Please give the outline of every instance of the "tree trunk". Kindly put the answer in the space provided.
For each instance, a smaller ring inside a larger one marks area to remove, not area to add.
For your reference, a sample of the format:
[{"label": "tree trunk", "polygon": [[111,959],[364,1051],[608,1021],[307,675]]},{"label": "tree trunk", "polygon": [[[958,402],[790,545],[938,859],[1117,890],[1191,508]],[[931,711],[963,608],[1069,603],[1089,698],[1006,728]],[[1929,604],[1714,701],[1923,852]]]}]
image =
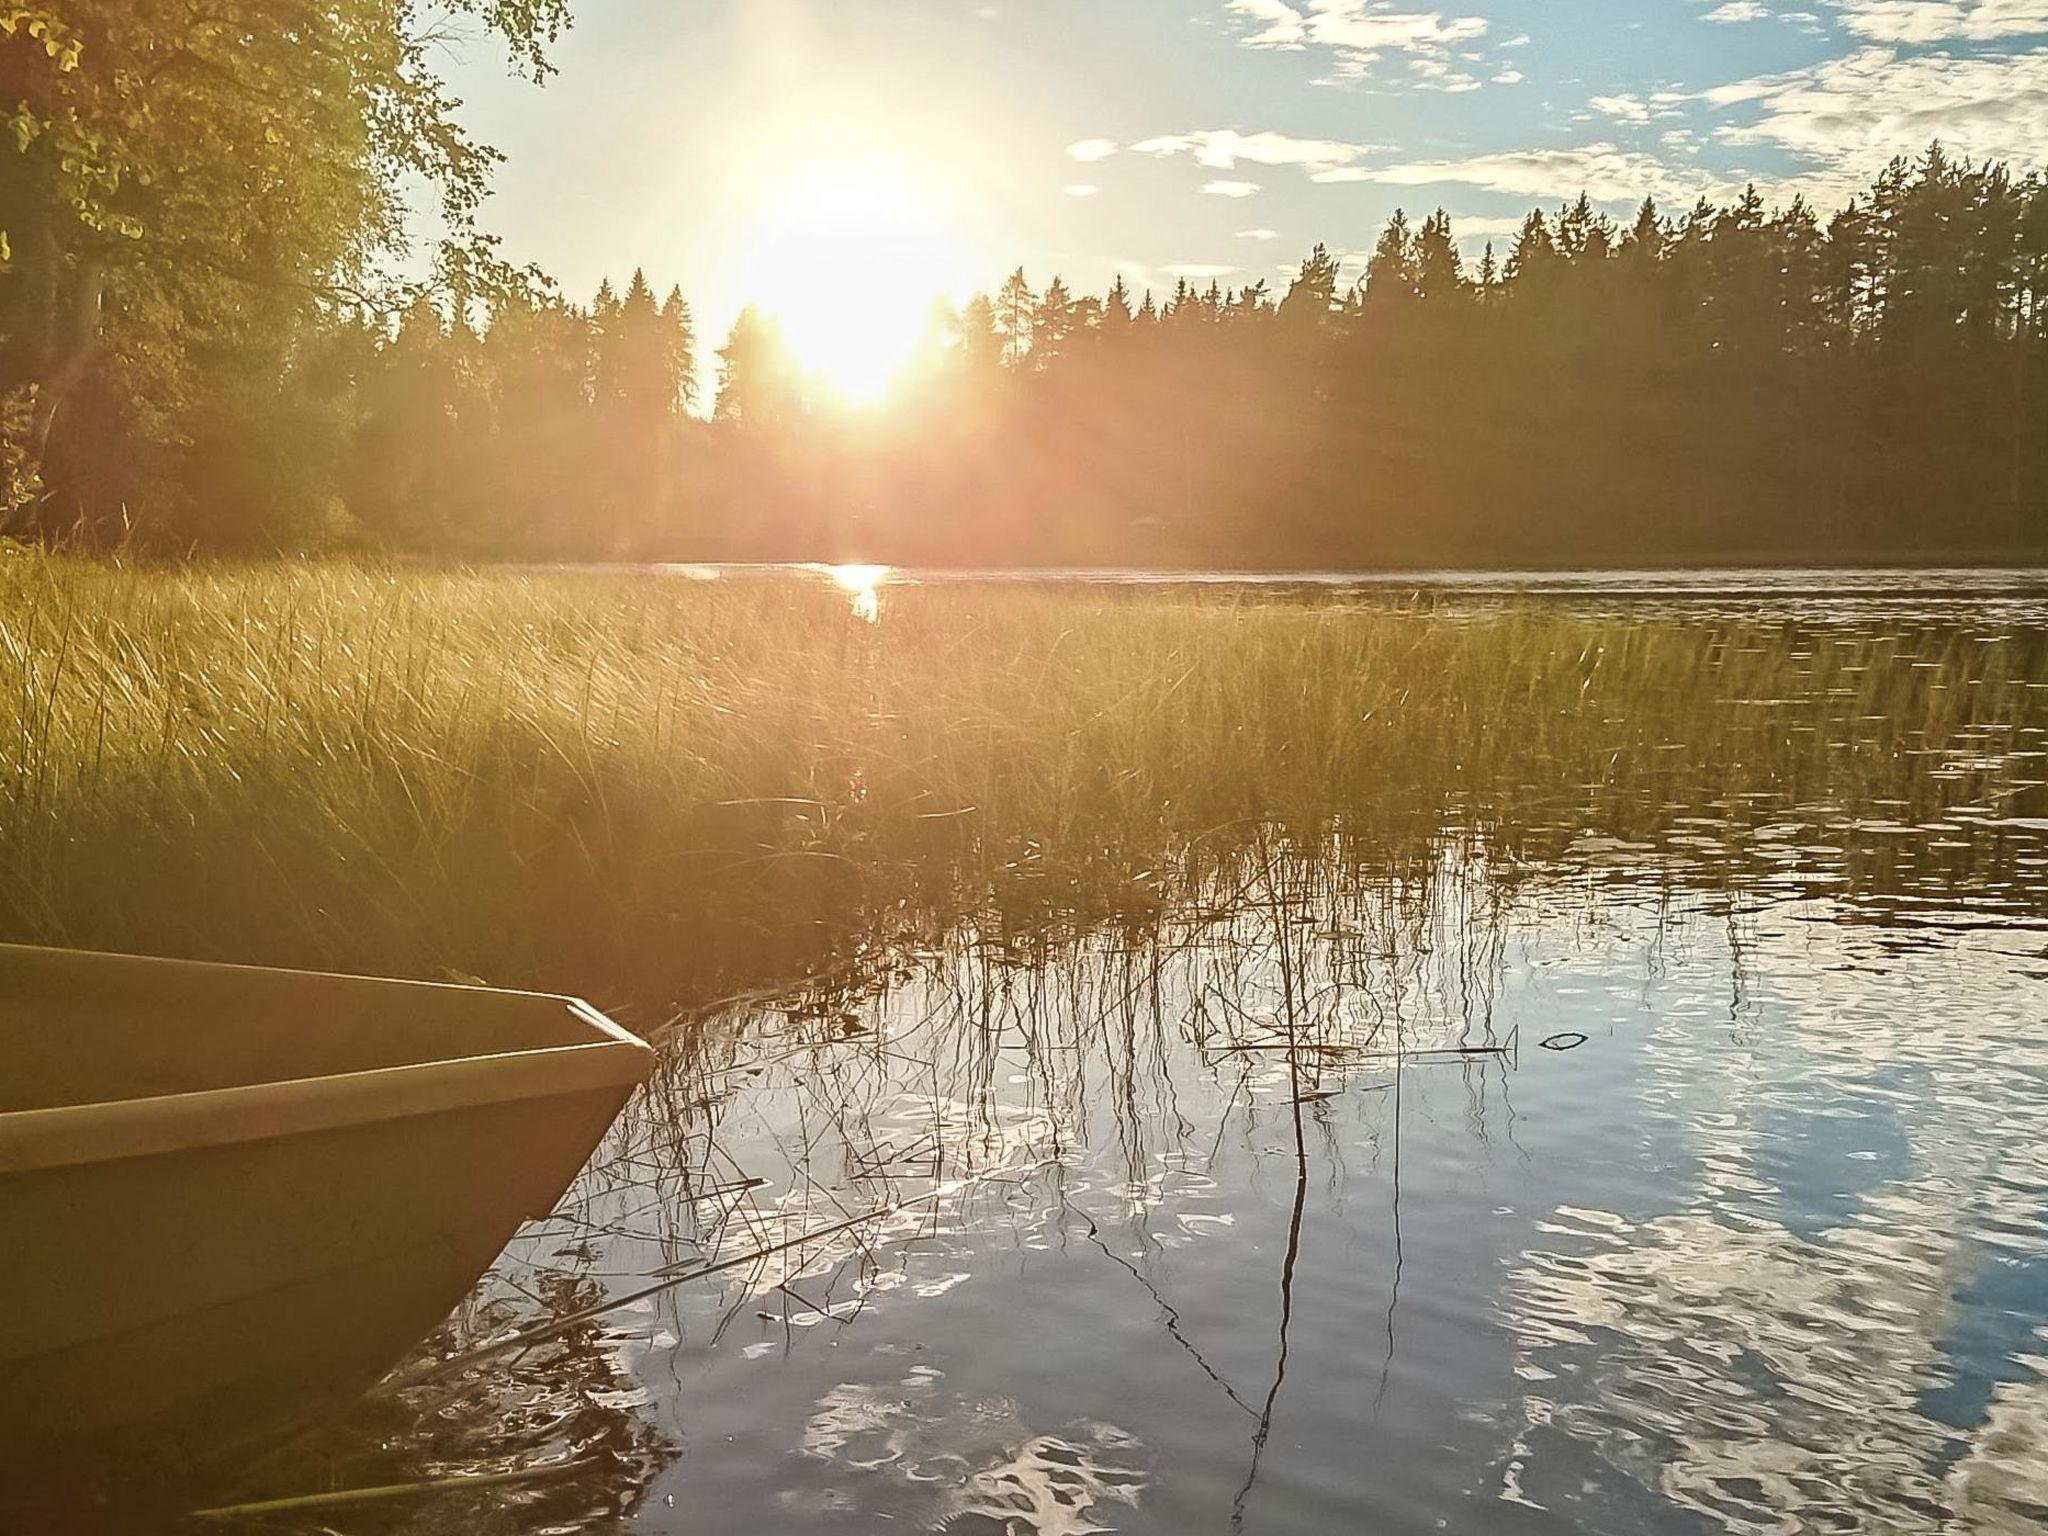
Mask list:
[{"label": "tree trunk", "polygon": [[50,434],[60,407],[86,373],[97,352],[107,266],[97,255],[78,258],[69,293],[56,308],[39,376],[32,380],[36,390],[29,446],[38,459],[45,457]]}]

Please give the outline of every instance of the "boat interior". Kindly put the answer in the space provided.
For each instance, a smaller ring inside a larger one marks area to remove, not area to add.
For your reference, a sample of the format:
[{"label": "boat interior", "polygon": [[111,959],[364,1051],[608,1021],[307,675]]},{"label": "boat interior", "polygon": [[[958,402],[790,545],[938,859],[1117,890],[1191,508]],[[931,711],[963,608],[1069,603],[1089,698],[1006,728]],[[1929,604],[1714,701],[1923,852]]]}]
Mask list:
[{"label": "boat interior", "polygon": [[588,1043],[607,1036],[561,997],[455,986],[0,945],[0,1113],[127,1100]]}]

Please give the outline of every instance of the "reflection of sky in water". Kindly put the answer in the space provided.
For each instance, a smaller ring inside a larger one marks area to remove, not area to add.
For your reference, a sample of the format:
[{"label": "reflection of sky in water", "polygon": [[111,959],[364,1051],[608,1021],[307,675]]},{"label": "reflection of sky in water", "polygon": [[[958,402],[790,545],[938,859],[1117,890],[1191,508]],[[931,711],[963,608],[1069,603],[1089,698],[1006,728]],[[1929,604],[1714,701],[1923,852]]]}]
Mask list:
[{"label": "reflection of sky in water", "polygon": [[[620,1296],[670,1273],[684,1282],[608,1316],[592,1345],[621,1381],[607,1402],[668,1448],[658,1469],[632,1473],[633,1529],[696,1532],[934,1530],[983,1536],[1118,1531],[2036,1531],[2048,1510],[2048,829],[2040,691],[2011,654],[2000,702],[1929,745],[1869,715],[1786,709],[1783,730],[1824,729],[1843,759],[1912,769],[1740,797],[1665,773],[1683,744],[1649,743],[1599,793],[1532,793],[1513,824],[1450,821],[1423,860],[1240,859],[1143,932],[879,938],[838,977],[797,996],[738,1003],[679,1042],[562,1211],[516,1244],[494,1283],[508,1306],[565,1275]],[[876,619],[887,571],[831,572],[862,618]],[[1870,666],[1917,667],[1915,650],[1877,637]],[[1505,851],[1517,832],[1547,852],[1517,867]]]},{"label": "reflection of sky in water", "polygon": [[[2024,1529],[2024,1505],[2048,1493],[2041,1449],[1993,1452],[2004,1422],[2039,1410],[2042,1376],[2018,1356],[2048,1313],[2048,1293],[2006,1321],[1997,1355],[1954,1348],[1976,1275],[2005,1264],[2038,1265],[2048,1245],[2040,1204],[2048,1163],[2026,1126],[2048,1108],[2048,1043],[2013,1050],[2043,999],[2010,968],[2039,938],[2029,934],[2010,954],[1944,954],[1932,946],[1897,965],[1840,972],[1855,947],[1795,908],[1756,926],[1759,1025],[1751,1047],[1732,1050],[1718,1031],[1655,1022],[1625,1053],[1634,1059],[1625,1089],[1662,1133],[1648,1144],[1684,1146],[1690,1165],[1662,1208],[1629,1213],[1561,1211],[1550,1240],[1520,1255],[1502,1316],[1521,1332],[1526,1427],[1512,1471],[1533,1499],[1572,1498],[1545,1468],[1546,1450],[1568,1436],[1676,1505],[1733,1530],[1922,1528],[1940,1512],[1963,1529]],[[1924,1411],[1942,1388],[1961,1412],[1945,1425]]]},{"label": "reflection of sky in water", "polygon": [[[1129,955],[1099,943],[1037,969],[960,947],[912,962],[883,995],[808,1011],[736,1014],[666,1091],[694,1097],[697,1118],[671,1122],[651,1106],[621,1131],[584,1209],[621,1284],[662,1264],[740,1251],[944,1187],[866,1230],[679,1288],[619,1323],[648,1399],[643,1411],[678,1450],[639,1508],[643,1528],[867,1530],[882,1517],[947,1531],[1229,1530],[1332,1530],[1356,1525],[1551,1530],[2023,1529],[2048,1489],[2043,1447],[2048,1185],[2048,1040],[2039,1040],[2038,930],[1901,946],[1896,932],[1839,928],[1816,898],[1728,917],[1723,903],[1586,898],[1566,880],[1490,909],[1478,871],[1450,863],[1426,905],[1413,890],[1314,900],[1286,917],[1287,963],[1258,911],[1187,927],[1162,954]],[[1284,1375],[1275,1388],[1284,1269],[1294,1198],[1302,1199]],[[1589,1037],[1564,1053],[1534,1045],[1563,1030]]]}]

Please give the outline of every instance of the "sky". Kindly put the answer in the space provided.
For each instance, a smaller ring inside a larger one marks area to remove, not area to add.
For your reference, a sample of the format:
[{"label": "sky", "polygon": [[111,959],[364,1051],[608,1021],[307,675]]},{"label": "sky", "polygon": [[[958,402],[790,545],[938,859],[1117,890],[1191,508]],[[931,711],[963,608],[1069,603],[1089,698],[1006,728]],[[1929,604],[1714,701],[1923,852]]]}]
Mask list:
[{"label": "sky", "polygon": [[580,0],[544,88],[510,77],[495,50],[472,38],[442,60],[469,128],[505,154],[484,219],[514,260],[538,263],[576,300],[641,266],[660,289],[680,284],[711,346],[749,299],[781,311],[800,351],[904,348],[935,294],[960,300],[1022,266],[1036,288],[1057,272],[1075,291],[1100,292],[1120,272],[1133,289],[1170,289],[1178,278],[1280,287],[1318,240],[1359,264],[1392,209],[1448,210],[1466,253],[1506,240],[1527,210],[1585,193],[1619,217],[1649,193],[1674,212],[1754,179],[1774,203],[1800,192],[1827,214],[1885,163],[1938,137],[1958,154],[2048,165],[2048,0],[1474,0],[1429,10],[1423,0]]}]

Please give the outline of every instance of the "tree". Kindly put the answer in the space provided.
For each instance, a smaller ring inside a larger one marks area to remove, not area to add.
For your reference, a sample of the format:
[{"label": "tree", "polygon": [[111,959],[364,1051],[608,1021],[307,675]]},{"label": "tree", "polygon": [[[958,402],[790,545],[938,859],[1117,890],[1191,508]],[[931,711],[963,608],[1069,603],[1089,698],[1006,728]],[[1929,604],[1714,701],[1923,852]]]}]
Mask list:
[{"label": "tree", "polygon": [[[515,67],[536,80],[547,73],[545,48],[567,22],[567,0],[452,0],[432,11],[409,0],[223,0],[198,8],[179,0],[65,0],[60,24],[51,13],[0,12],[0,77],[13,141],[0,156],[0,200],[10,269],[0,287],[0,399],[29,402],[8,450],[16,459],[47,461],[58,432],[77,438],[67,459],[107,467],[116,457],[177,442],[180,414],[202,390],[210,356],[194,338],[225,344],[243,370],[261,352],[282,377],[296,324],[319,306],[389,293],[378,274],[402,244],[400,185],[416,181],[434,192],[444,233],[435,245],[435,279],[473,294],[516,279],[474,223],[494,153],[466,136],[428,55],[448,11],[477,17],[509,47]],[[161,501],[150,478],[119,489],[146,513]],[[91,515],[73,486],[51,485],[73,516]]]},{"label": "tree", "polygon": [[993,313],[997,334],[1001,338],[1003,361],[1012,368],[1022,367],[1034,344],[1033,332],[1038,305],[1023,270],[1020,266],[1004,283],[995,298]]},{"label": "tree", "polygon": [[1541,290],[1552,278],[1559,261],[1559,253],[1541,210],[1533,210],[1526,218],[1511,248],[1503,270],[1503,281],[1511,289],[1527,292]]},{"label": "tree", "polygon": [[1316,329],[1326,325],[1335,306],[1338,263],[1319,242],[1302,264],[1279,308],[1280,318],[1297,328]]},{"label": "tree", "polygon": [[1133,320],[1133,312],[1128,288],[1119,272],[1103,303],[1103,323],[1106,329],[1114,331],[1128,325]]},{"label": "tree", "polygon": [[686,334],[678,334],[677,321],[688,322],[679,291],[673,296],[674,307],[667,314],[657,305],[643,271],[635,269],[623,298],[607,304],[608,283],[593,311],[598,323],[596,398],[645,427],[668,421],[685,402],[688,376],[692,366]]},{"label": "tree", "polygon": [[1482,299],[1490,297],[1500,282],[1501,278],[1493,241],[1488,240],[1485,244],[1480,265],[1475,279],[1478,296]]},{"label": "tree", "polygon": [[1556,250],[1566,261],[1575,263],[1583,261],[1599,263],[1613,253],[1616,242],[1613,224],[1604,216],[1595,212],[1587,195],[1582,192],[1576,200],[1561,211],[1557,219]]},{"label": "tree", "polygon": [[1621,243],[1621,254],[1630,271],[1638,273],[1654,266],[1662,259],[1667,241],[1666,233],[1654,200],[1646,196],[1639,207],[1634,221]]},{"label": "tree", "polygon": [[592,399],[598,337],[591,316],[554,296],[515,292],[501,296],[491,312],[483,344],[484,370],[495,404],[490,491],[501,538],[513,547],[538,555],[561,555],[592,547],[593,488],[604,484],[602,421]]},{"label": "tree", "polygon": [[802,399],[796,369],[783,340],[779,324],[750,305],[741,310],[719,355],[720,367],[713,419],[760,431],[787,425],[802,413]]},{"label": "tree", "polygon": [[1368,303],[1383,304],[1413,299],[1417,292],[1417,265],[1413,236],[1404,210],[1397,207],[1377,240],[1366,266],[1362,292]]},{"label": "tree", "polygon": [[986,295],[976,295],[963,310],[960,317],[961,350],[970,372],[979,377],[986,377],[1001,367],[1004,355],[1004,345],[997,323],[994,306]]},{"label": "tree", "polygon": [[666,365],[677,380],[676,397],[684,411],[695,410],[699,392],[696,370],[696,340],[693,314],[679,287],[673,285],[660,310],[667,351]]},{"label": "tree", "polygon": [[1466,283],[1449,216],[1441,207],[1424,222],[1414,241],[1412,252],[1412,284],[1418,297],[1441,302],[1463,297]]},{"label": "tree", "polygon": [[1042,368],[1056,361],[1064,352],[1079,323],[1077,302],[1061,278],[1055,275],[1033,310],[1029,322],[1033,367]]}]

